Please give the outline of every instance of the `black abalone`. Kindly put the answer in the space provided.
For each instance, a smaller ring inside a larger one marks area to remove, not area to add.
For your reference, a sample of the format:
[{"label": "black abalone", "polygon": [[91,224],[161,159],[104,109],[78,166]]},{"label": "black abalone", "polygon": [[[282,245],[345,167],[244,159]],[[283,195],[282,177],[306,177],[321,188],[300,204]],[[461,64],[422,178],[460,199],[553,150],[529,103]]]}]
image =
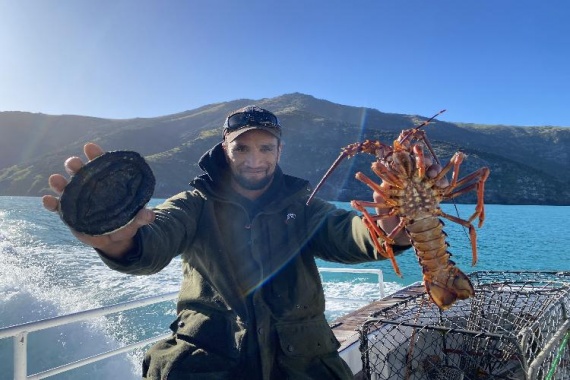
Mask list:
[{"label": "black abalone", "polygon": [[60,198],[60,216],[66,224],[76,231],[91,235],[102,235],[118,229],[124,226],[133,219],[137,212],[145,206],[153,195],[155,184],[155,178],[150,167],[139,153],[129,151],[115,151],[105,153],[84,165],[71,179]]}]

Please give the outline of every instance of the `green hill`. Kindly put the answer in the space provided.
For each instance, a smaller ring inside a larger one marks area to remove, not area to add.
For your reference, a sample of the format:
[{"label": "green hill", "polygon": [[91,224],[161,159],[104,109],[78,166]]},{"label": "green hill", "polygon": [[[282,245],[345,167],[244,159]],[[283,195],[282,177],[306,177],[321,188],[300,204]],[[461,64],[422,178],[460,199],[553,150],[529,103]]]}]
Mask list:
[{"label": "green hill", "polygon": [[[0,112],[0,195],[39,196],[50,192],[46,181],[51,173],[63,172],[63,161],[70,156],[81,155],[84,142],[93,141],[108,150],[124,149],[137,151],[145,156],[157,178],[156,197],[166,197],[188,188],[188,182],[201,172],[197,165],[199,157],[220,140],[223,120],[230,111],[248,104],[256,104],[277,113],[283,125],[284,150],[281,165],[285,172],[305,178],[316,184],[345,145],[365,139],[377,139],[390,144],[402,130],[414,127],[431,115],[406,115],[381,112],[373,109],[341,105],[302,94],[294,93],[266,99],[243,99],[208,105],[176,114],[153,118],[142,118],[119,120],[67,115],[59,116],[18,112]],[[462,174],[467,174],[482,166],[488,166],[492,172],[487,183],[485,201],[489,203],[570,205],[570,128],[498,126],[468,124],[437,121],[424,128],[441,161],[446,163],[455,151],[461,150],[469,156],[462,166]],[[356,171],[369,172],[373,156],[360,155],[341,164],[318,195],[333,200],[370,199],[370,189],[353,178]],[[474,193],[458,198],[457,202],[474,202]]]}]

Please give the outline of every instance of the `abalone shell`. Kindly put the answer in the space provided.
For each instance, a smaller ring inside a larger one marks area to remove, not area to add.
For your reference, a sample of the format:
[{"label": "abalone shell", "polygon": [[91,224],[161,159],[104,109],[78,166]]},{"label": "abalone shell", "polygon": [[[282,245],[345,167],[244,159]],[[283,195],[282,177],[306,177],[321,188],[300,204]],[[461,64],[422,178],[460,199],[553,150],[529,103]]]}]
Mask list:
[{"label": "abalone shell", "polygon": [[59,212],[62,219],[67,225],[76,231],[91,235],[101,235],[112,232],[126,225],[132,220],[139,210],[145,206],[151,198],[155,188],[155,178],[150,167],[139,153],[129,151],[114,151],[105,153],[84,165],[70,180],[60,198],[60,207]]}]

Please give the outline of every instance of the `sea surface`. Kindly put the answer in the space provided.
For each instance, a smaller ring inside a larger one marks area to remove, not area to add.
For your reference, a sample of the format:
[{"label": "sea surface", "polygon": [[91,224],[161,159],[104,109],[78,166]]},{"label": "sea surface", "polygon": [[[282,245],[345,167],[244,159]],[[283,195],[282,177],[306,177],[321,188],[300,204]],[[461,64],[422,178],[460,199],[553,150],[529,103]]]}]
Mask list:
[{"label": "sea surface", "polygon": [[[150,276],[132,276],[110,271],[99,259],[92,249],[77,242],[56,214],[45,211],[42,207],[40,198],[24,197],[0,197],[0,328],[178,290],[181,277],[180,262],[177,258],[160,273]],[[568,234],[570,207],[486,205],[486,221],[481,229],[477,228],[479,260],[475,267],[471,266],[471,250],[467,230],[447,220],[445,229],[454,261],[467,273],[479,270],[570,270],[570,238]],[[76,323],[29,334],[28,374],[32,374],[168,331],[168,326],[175,317],[175,302],[164,302],[153,306],[100,318],[87,322]],[[368,274],[351,274],[323,273],[323,281],[327,297],[358,298],[363,302],[327,301],[327,319],[332,320],[379,296],[376,276]],[[133,352],[52,377],[49,379],[120,379],[125,380],[140,379],[140,364],[144,350]],[[397,257],[404,278],[396,276],[389,262],[385,261],[349,266],[319,261],[319,266],[382,269],[387,294],[421,279],[421,271],[413,251],[409,250]],[[13,339],[2,339],[0,343],[0,380],[13,378]],[[465,218],[469,217],[474,209],[473,205],[449,205],[442,206],[445,212]],[[340,207],[349,208],[347,203],[337,203]],[[153,199],[152,203],[159,203],[161,199]]]}]

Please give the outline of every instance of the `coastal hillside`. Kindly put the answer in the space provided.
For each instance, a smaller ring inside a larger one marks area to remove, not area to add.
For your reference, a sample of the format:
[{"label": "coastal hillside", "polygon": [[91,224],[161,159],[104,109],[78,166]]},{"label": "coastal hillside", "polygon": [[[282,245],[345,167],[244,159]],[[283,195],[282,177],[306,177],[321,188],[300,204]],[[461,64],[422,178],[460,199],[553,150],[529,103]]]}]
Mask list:
[{"label": "coastal hillside", "polygon": [[[46,180],[51,173],[63,173],[63,160],[72,155],[82,156],[82,145],[91,140],[107,150],[134,150],[144,155],[157,177],[155,197],[166,197],[189,188],[189,180],[202,173],[196,162],[204,152],[220,141],[223,121],[230,111],[251,103],[275,111],[283,126],[284,149],[281,165],[286,173],[306,178],[315,185],[338,155],[343,146],[369,138],[391,143],[402,130],[416,126],[432,115],[408,115],[382,112],[375,109],[340,105],[304,94],[294,93],[266,99],[242,99],[209,105],[175,114],[153,118],[109,119],[72,115],[50,115],[20,112],[0,112],[0,195],[39,196],[50,193]],[[491,174],[486,186],[485,203],[517,204],[570,205],[570,128],[548,126],[536,127],[477,125],[467,121],[455,123],[436,121],[424,129],[441,161],[445,163],[459,149],[468,155],[460,172],[465,175],[482,166],[491,168]],[[371,155],[360,155],[342,163],[318,195],[330,200],[370,199],[370,190],[354,178],[354,173],[361,171],[370,174]],[[474,203],[474,193],[457,198],[458,203]]]}]

